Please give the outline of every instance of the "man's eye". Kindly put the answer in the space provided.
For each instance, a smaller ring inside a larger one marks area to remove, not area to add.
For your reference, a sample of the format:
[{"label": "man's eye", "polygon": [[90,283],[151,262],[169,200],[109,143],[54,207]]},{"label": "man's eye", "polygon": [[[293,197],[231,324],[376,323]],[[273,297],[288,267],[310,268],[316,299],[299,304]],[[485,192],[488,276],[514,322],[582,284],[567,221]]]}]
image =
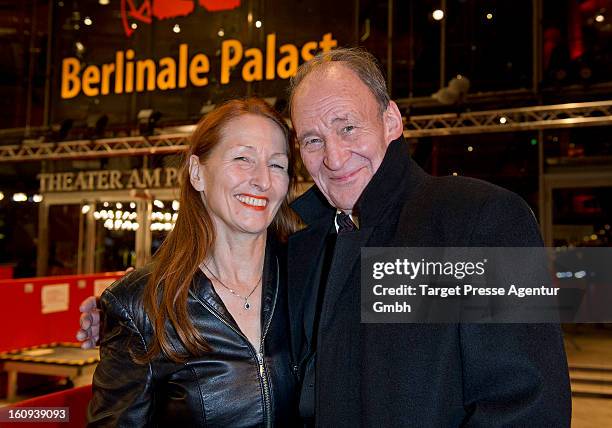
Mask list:
[{"label": "man's eye", "polygon": [[343,133],[348,133],[352,132],[355,128],[355,126],[351,125],[347,126],[345,126],[342,130]]},{"label": "man's eye", "polygon": [[276,163],[274,163],[269,166],[272,168],[278,169],[282,170],[284,170],[287,168],[283,165],[279,164]]},{"label": "man's eye", "polygon": [[322,144],[323,142],[321,139],[317,138],[311,138],[313,139],[306,140],[303,142],[304,146],[317,146]]}]

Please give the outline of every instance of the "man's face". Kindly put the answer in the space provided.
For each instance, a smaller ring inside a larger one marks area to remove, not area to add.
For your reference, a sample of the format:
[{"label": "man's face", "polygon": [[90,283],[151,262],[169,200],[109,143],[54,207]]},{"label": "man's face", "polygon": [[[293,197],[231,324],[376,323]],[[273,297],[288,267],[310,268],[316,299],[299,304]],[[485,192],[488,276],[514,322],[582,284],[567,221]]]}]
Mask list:
[{"label": "man's face", "polygon": [[292,110],[292,122],[297,134],[302,159],[309,173],[330,204],[335,207],[349,213],[381,164],[389,143],[401,134],[401,115],[392,101],[386,112],[381,113],[379,104],[371,91],[358,77],[355,73],[340,63],[331,63],[309,74],[298,87],[293,99]]}]

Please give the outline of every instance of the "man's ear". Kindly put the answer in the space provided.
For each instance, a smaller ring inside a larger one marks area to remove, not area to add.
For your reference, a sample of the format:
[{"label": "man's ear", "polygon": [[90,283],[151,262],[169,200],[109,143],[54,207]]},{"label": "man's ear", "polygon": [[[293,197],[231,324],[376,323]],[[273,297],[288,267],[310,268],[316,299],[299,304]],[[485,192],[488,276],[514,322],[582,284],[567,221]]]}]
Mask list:
[{"label": "man's ear", "polygon": [[189,175],[191,184],[195,190],[200,192],[204,190],[204,181],[201,172],[201,165],[199,159],[196,155],[191,155],[189,159]]},{"label": "man's ear", "polygon": [[390,144],[391,141],[395,140],[400,137],[403,133],[403,123],[401,114],[397,105],[394,101],[390,101],[388,107],[383,113],[383,119],[385,128],[386,140],[387,144]]}]

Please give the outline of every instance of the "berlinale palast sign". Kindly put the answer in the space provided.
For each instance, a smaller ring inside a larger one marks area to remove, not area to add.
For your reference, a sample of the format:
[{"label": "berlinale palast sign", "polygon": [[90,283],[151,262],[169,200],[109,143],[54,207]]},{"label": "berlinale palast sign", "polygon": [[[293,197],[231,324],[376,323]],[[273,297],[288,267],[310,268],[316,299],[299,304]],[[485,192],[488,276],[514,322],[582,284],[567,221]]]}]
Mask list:
[{"label": "berlinale palast sign", "polygon": [[[60,95],[62,99],[71,99],[81,94],[92,97],[139,92],[161,91],[194,87],[206,87],[213,72],[215,81],[223,85],[230,83],[233,70],[240,70],[239,76],[243,81],[248,82],[289,78],[296,73],[300,61],[305,62],[312,58],[318,50],[328,51],[337,46],[337,41],[330,32],[322,35],[319,40],[310,40],[300,45],[278,41],[276,32],[265,35],[265,48],[250,47],[234,37],[223,40],[219,46],[209,46],[210,51],[221,57],[215,64],[216,70],[212,70],[209,55],[186,43],[181,43],[175,52],[160,58],[145,58],[134,49],[120,49],[115,51],[113,60],[102,64],[87,64],[77,57],[66,57],[61,62],[61,86]],[[121,4],[121,21],[127,38],[132,35],[135,21],[148,25],[157,20],[166,20],[170,18],[186,17],[195,13],[195,1],[184,0],[179,2],[169,0],[143,1],[123,0]],[[199,6],[211,13],[239,8],[241,0],[198,0]]]}]

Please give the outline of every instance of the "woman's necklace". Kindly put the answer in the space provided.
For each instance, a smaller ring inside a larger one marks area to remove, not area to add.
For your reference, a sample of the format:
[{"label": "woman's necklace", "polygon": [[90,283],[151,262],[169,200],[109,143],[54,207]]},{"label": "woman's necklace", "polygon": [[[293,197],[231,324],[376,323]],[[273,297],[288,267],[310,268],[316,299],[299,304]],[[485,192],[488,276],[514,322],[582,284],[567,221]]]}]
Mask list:
[{"label": "woman's necklace", "polygon": [[209,273],[225,288],[233,295],[244,300],[244,304],[243,306],[245,310],[249,310],[251,306],[248,300],[261,283],[262,279],[262,275],[255,286],[245,298],[226,285],[218,278],[206,264],[203,265]]}]

